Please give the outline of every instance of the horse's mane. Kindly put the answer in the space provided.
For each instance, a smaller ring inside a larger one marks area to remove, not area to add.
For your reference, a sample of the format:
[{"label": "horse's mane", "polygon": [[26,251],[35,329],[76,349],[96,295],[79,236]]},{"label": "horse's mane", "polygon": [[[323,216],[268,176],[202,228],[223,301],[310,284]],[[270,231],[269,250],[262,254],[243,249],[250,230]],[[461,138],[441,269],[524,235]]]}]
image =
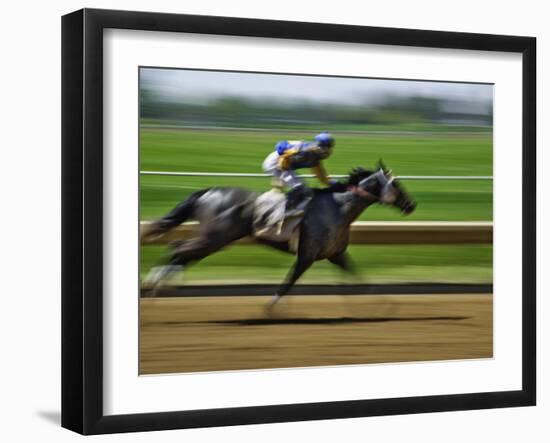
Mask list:
[{"label": "horse's mane", "polygon": [[356,186],[360,181],[374,173],[373,171],[367,170],[361,167],[355,167],[349,172],[348,176],[342,181],[340,181],[332,185],[327,188],[319,189],[318,192],[346,192],[349,186]]},{"label": "horse's mane", "polygon": [[373,171],[367,170],[361,167],[354,167],[350,172],[346,181],[346,185],[350,186],[351,185],[356,185],[363,179],[368,177],[374,173]]}]

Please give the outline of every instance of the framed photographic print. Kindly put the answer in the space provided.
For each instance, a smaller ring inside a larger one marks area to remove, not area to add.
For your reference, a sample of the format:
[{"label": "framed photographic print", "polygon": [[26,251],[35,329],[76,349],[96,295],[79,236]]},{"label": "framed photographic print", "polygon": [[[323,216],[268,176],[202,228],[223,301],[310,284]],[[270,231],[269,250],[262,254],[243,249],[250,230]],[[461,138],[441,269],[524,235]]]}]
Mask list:
[{"label": "framed photographic print", "polygon": [[535,289],[535,72],[535,38],[248,19],[85,9],[62,17],[63,190],[62,426],[84,434],[93,434],[535,405],[536,396]]}]

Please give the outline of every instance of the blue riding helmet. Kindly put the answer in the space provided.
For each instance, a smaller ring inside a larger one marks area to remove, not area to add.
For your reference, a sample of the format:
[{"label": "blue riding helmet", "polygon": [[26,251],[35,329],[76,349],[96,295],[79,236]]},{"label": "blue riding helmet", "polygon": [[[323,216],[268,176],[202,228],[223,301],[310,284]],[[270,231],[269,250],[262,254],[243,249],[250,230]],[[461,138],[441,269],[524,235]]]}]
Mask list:
[{"label": "blue riding helmet", "polygon": [[335,145],[335,141],[333,137],[327,132],[322,132],[314,137],[314,140],[322,147],[326,147],[331,148]]}]

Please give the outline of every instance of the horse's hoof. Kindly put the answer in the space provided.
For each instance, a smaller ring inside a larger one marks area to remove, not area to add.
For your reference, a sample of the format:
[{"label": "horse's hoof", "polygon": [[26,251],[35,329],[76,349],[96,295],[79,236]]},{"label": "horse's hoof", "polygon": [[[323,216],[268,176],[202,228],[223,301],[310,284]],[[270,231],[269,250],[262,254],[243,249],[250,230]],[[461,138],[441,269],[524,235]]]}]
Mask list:
[{"label": "horse's hoof", "polygon": [[267,305],[265,309],[268,314],[272,314],[275,306],[280,299],[282,297],[276,294],[272,297],[272,298]]},{"label": "horse's hoof", "polygon": [[158,291],[158,287],[154,286],[146,286],[142,285],[141,290],[142,297],[149,298],[153,298],[157,296]]}]

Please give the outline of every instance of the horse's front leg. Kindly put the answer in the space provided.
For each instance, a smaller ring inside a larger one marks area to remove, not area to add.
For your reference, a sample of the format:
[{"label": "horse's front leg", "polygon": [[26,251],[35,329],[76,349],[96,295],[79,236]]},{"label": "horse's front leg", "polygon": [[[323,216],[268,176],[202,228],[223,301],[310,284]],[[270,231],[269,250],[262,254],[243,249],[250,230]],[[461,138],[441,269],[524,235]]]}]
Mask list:
[{"label": "horse's front leg", "polygon": [[270,309],[285,295],[290,291],[295,283],[307,269],[309,269],[319,255],[323,243],[322,240],[324,233],[322,232],[312,232],[305,223],[303,224],[301,230],[299,244],[297,250],[297,257],[292,269],[288,274],[285,280],[273,297],[268,308]]},{"label": "horse's front leg", "polygon": [[356,266],[351,259],[348,253],[344,251],[344,252],[335,255],[328,258],[329,261],[340,268],[341,270],[346,272],[357,280],[360,280],[359,277]]},{"label": "horse's front leg", "polygon": [[284,283],[281,285],[269,304],[269,308],[271,308],[285,295],[290,291],[295,283],[306,270],[313,264],[314,260],[311,256],[302,256],[299,254],[295,263],[293,267],[287,276]]}]

